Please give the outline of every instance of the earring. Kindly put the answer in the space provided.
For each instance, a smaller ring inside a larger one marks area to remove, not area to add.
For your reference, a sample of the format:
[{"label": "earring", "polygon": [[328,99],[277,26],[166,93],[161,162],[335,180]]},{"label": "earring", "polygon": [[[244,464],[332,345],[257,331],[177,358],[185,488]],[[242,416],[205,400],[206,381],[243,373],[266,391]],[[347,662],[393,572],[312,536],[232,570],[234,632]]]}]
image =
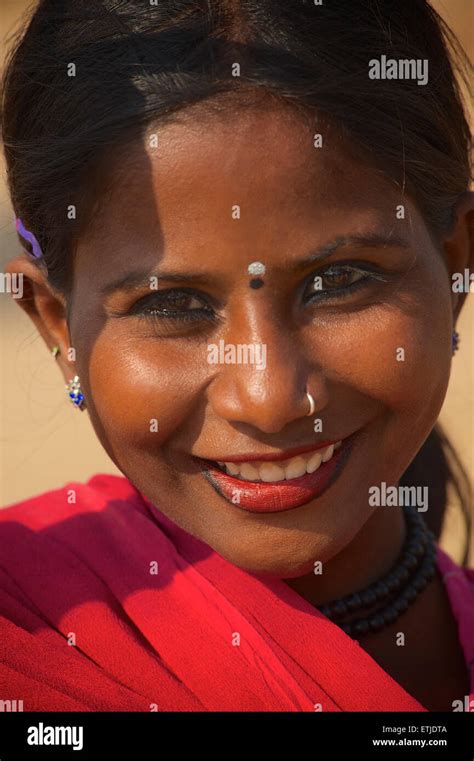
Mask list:
[{"label": "earring", "polygon": [[460,337],[459,333],[455,330],[454,329],[452,336],[452,352],[453,356],[454,354],[458,349],[460,341]]},{"label": "earring", "polygon": [[54,359],[59,355],[60,351],[59,347],[57,346],[53,346],[51,350],[51,354]]},{"label": "earring", "polygon": [[73,379],[71,379],[65,387],[68,392],[68,395],[74,405],[82,411],[85,407],[85,403],[84,396],[82,392],[79,378],[76,374]]}]

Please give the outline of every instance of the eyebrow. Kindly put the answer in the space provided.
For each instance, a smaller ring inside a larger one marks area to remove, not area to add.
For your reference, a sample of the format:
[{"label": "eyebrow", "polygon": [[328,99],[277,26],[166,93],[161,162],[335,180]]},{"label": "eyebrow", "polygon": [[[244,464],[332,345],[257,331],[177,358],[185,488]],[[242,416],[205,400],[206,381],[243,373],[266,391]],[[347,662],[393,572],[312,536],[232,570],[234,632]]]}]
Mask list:
[{"label": "eyebrow", "polygon": [[[340,249],[349,246],[356,249],[379,248],[390,247],[409,248],[409,242],[402,238],[390,235],[368,234],[370,235],[361,235],[339,236],[311,253],[303,259],[296,262],[293,269],[296,273],[306,269],[312,264],[327,259]],[[141,290],[150,286],[150,279],[156,277],[160,280],[165,280],[169,282],[180,282],[188,280],[198,284],[210,284],[213,279],[212,273],[192,272],[168,272],[136,270],[128,273],[120,278],[105,285],[101,290],[102,296],[108,296],[117,291],[126,291]]]},{"label": "eyebrow", "polygon": [[298,261],[295,265],[294,270],[298,272],[305,269],[312,264],[319,261],[327,259],[340,249],[349,246],[354,249],[383,248],[388,247],[409,248],[410,246],[407,240],[403,238],[390,235],[386,236],[378,234],[369,234],[367,235],[362,235],[340,236],[311,253],[308,257]]}]

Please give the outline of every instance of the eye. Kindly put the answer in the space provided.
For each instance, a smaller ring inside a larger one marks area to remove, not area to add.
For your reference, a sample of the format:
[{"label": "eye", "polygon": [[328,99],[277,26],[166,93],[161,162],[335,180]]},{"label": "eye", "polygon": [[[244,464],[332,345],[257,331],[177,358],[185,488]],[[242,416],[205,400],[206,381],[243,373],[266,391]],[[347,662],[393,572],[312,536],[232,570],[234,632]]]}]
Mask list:
[{"label": "eye", "polygon": [[138,301],[132,308],[130,314],[141,316],[155,320],[172,320],[181,321],[215,319],[216,314],[205,298],[191,290],[183,289],[172,289],[155,292]]},{"label": "eye", "polygon": [[379,280],[386,281],[386,278],[382,276],[379,272],[372,270],[367,266],[351,264],[344,264],[342,265],[332,265],[313,274],[304,291],[305,301],[311,301],[319,299],[336,298],[346,295],[368,285],[370,281]]}]

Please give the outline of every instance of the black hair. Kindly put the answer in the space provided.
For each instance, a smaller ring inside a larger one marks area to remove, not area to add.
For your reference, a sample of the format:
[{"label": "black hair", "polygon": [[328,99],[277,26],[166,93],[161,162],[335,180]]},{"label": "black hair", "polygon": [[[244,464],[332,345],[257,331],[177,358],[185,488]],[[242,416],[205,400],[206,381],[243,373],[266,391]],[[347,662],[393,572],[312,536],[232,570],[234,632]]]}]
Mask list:
[{"label": "black hair", "polygon": [[[178,113],[198,103],[208,113],[248,103],[262,94],[300,111],[321,114],[354,141],[361,151],[415,200],[435,240],[450,227],[455,200],[470,186],[469,154],[470,134],[460,91],[459,78],[465,78],[466,59],[453,34],[426,0],[355,0],[342,4],[325,0],[321,5],[309,0],[97,0],[40,0],[29,12],[13,42],[4,73],[2,93],[2,128],[8,182],[14,210],[41,245],[51,285],[67,295],[70,290],[75,245],[100,204],[100,176],[114,149],[141,135],[147,126],[173,120]],[[430,73],[426,85],[413,80],[371,79],[368,74],[369,62],[384,55],[397,60],[428,60]],[[446,454],[446,441],[436,428],[403,478],[408,481],[423,461],[425,478],[443,475],[445,487],[452,473],[451,468],[428,470]],[[67,207],[79,209],[77,218],[68,218]],[[431,509],[429,521],[438,520]]]}]

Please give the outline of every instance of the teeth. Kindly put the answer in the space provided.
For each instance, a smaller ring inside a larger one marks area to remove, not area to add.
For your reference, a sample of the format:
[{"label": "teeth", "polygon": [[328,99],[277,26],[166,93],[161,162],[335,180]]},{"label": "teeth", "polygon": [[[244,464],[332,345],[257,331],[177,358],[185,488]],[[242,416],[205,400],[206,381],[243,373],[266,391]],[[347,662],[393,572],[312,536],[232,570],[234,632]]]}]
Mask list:
[{"label": "teeth", "polygon": [[315,452],[307,464],[306,468],[308,473],[312,473],[316,471],[319,467],[322,461],[322,456],[320,452]]},{"label": "teeth", "polygon": [[285,478],[288,480],[292,478],[296,478],[301,476],[306,473],[306,461],[300,456],[293,458],[285,468]]},{"label": "teeth", "polygon": [[217,462],[229,475],[250,481],[275,482],[297,478],[306,474],[315,472],[321,464],[329,461],[337,449],[341,446],[342,442],[340,441],[335,444],[311,453],[297,456],[287,460],[271,462],[262,462],[256,461],[244,463]]},{"label": "teeth", "polygon": [[263,462],[259,468],[260,479],[265,482],[274,482],[278,481],[285,480],[285,470],[275,463],[267,462]]},{"label": "teeth", "polygon": [[332,456],[334,452],[334,446],[330,445],[324,452],[322,455],[322,462],[327,462]]},{"label": "teeth", "polygon": [[246,480],[259,480],[259,473],[258,469],[249,463],[240,463],[240,477]]},{"label": "teeth", "polygon": [[229,474],[234,475],[238,475],[240,471],[240,469],[238,465],[234,463],[218,463],[223,466],[222,467],[226,468]]}]

